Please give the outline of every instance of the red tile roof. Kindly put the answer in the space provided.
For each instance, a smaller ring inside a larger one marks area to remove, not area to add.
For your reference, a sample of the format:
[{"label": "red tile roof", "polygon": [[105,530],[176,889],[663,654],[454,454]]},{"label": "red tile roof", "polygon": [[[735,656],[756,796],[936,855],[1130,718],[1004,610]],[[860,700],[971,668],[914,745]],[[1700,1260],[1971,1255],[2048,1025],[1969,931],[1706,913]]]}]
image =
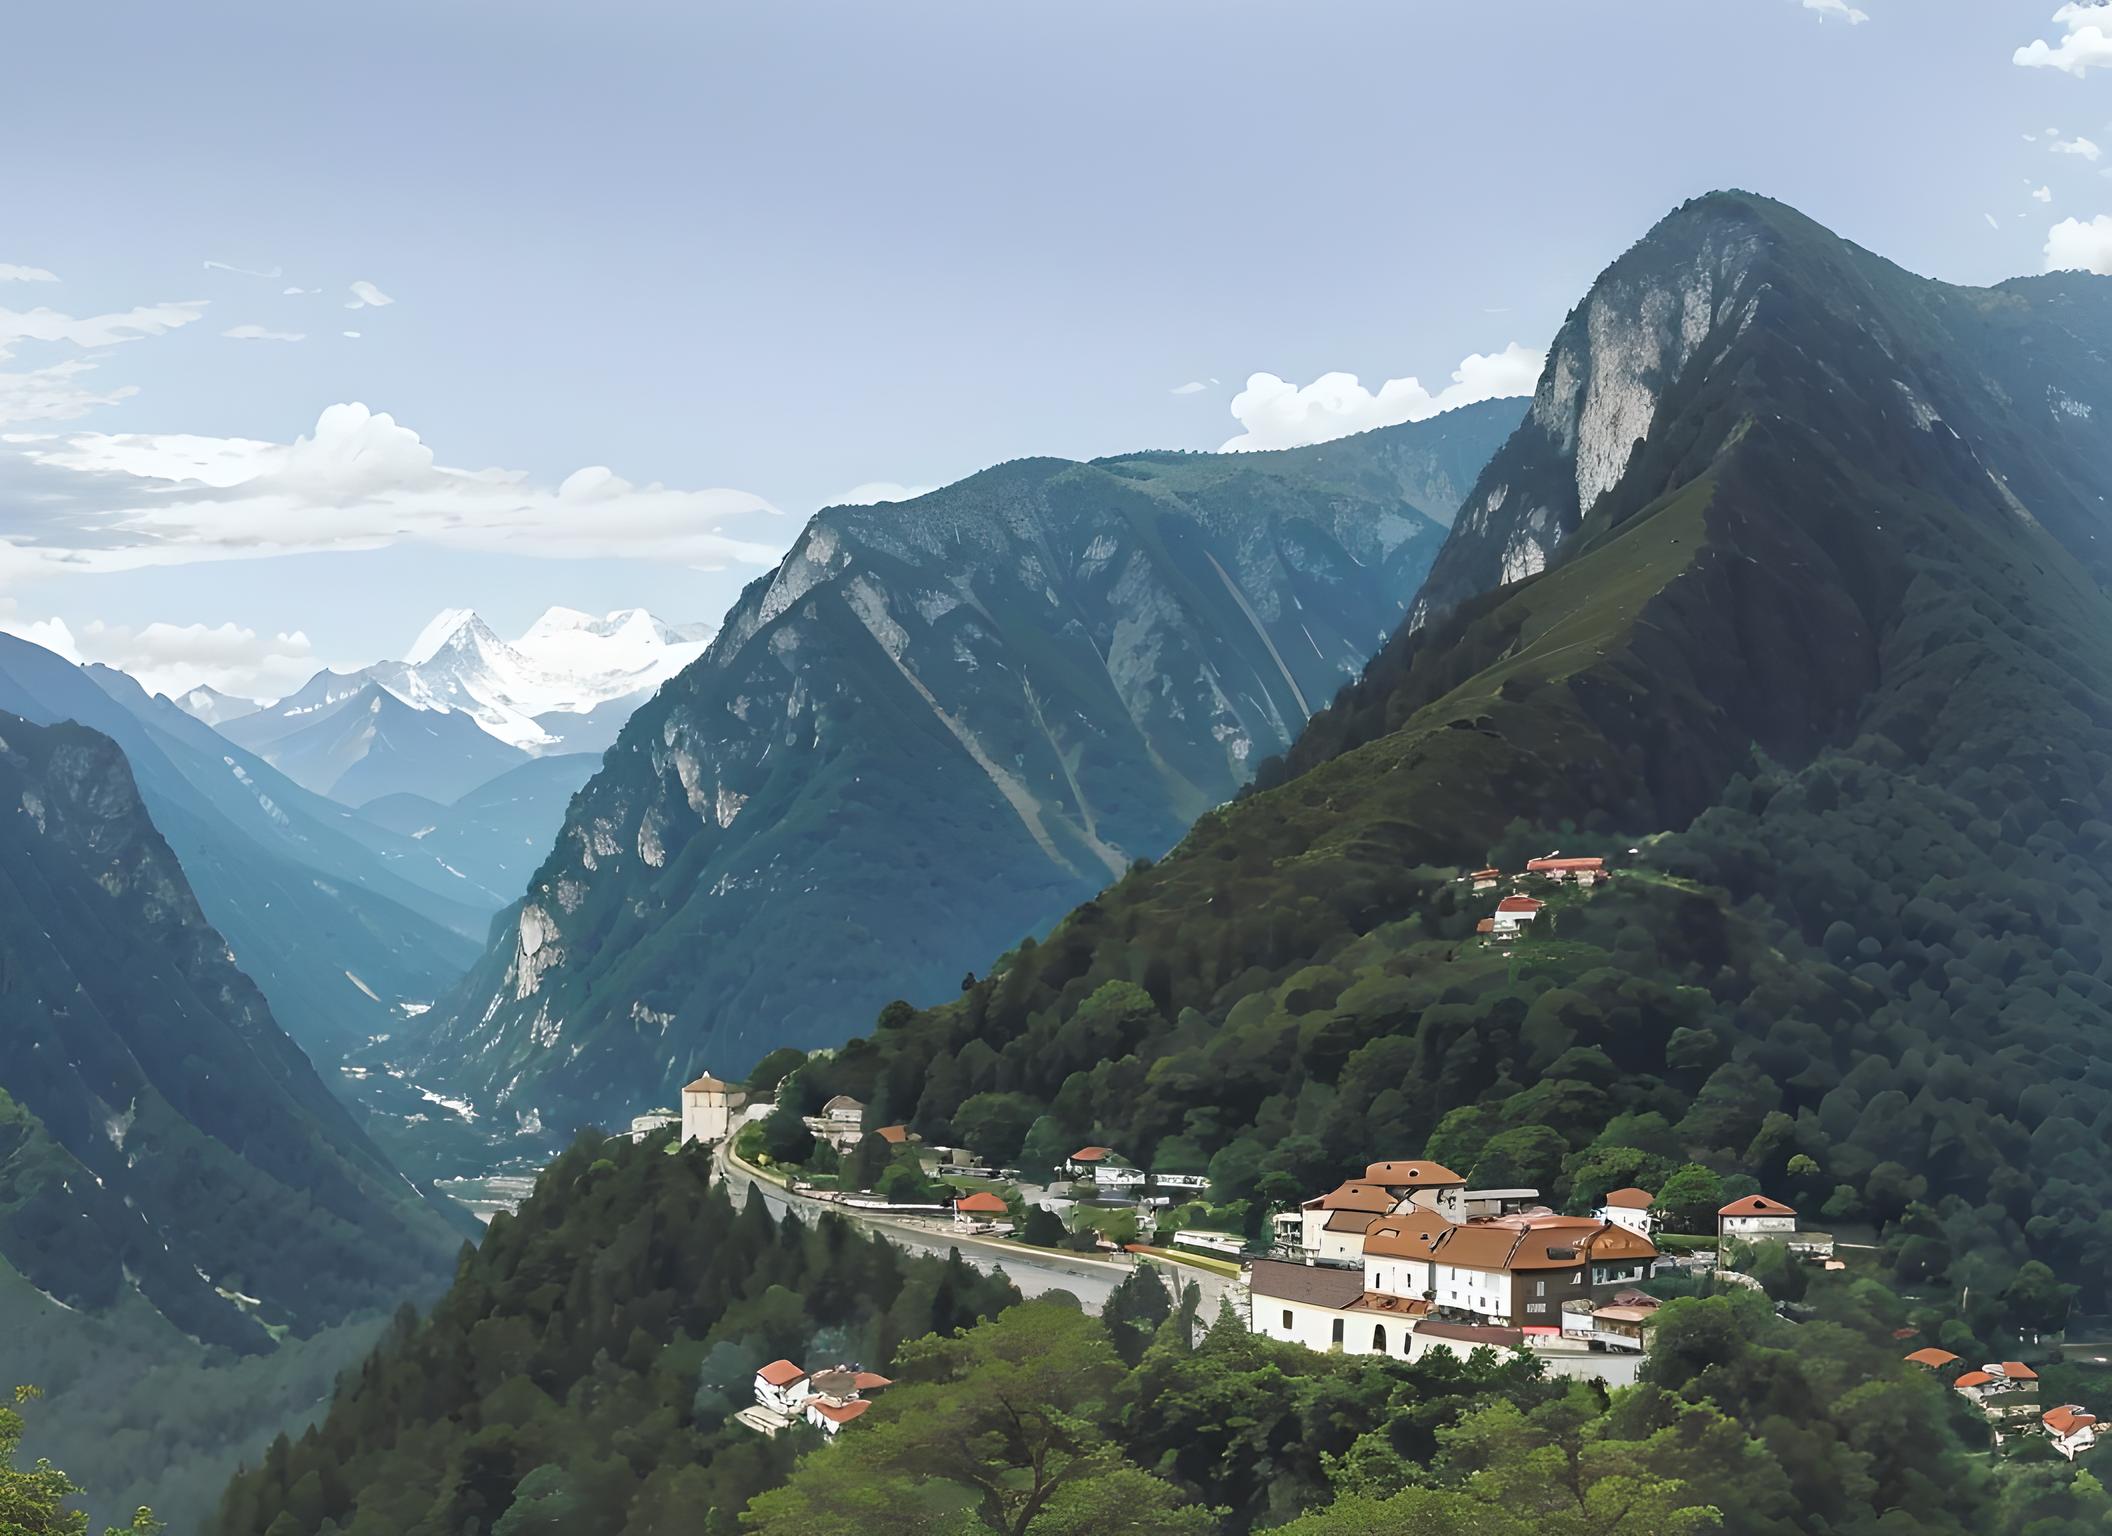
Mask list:
[{"label": "red tile roof", "polygon": [[1654,1195],[1636,1186],[1609,1191],[1604,1202],[1607,1206],[1625,1209],[1648,1210],[1654,1203]]},{"label": "red tile roof", "polygon": [[1393,1160],[1369,1164],[1365,1172],[1363,1182],[1386,1187],[1430,1187],[1456,1185],[1464,1186],[1465,1180],[1458,1174],[1440,1164],[1425,1161]]},{"label": "red tile roof", "polygon": [[1484,879],[1501,878],[1502,870],[1492,867],[1472,872],[1471,878],[1479,880]]},{"label": "red tile roof", "polygon": [[1496,910],[1500,913],[1535,913],[1545,904],[1536,899],[1522,896],[1512,896],[1501,899]]},{"label": "red tile roof", "polygon": [[840,1425],[849,1423],[871,1408],[871,1402],[861,1399],[856,1399],[839,1405],[819,1400],[809,1401],[808,1409]]},{"label": "red tile roof", "polygon": [[1493,918],[1484,918],[1477,921],[1476,934],[1485,934],[1492,933],[1495,927]]},{"label": "red tile roof", "polygon": [[892,1385],[892,1380],[874,1372],[860,1370],[855,1376],[855,1385],[860,1392],[883,1389]]},{"label": "red tile roof", "polygon": [[2000,1371],[2004,1378],[2011,1381],[2035,1381],[2039,1379],[2038,1374],[2032,1368],[2020,1362],[2008,1361],[2001,1363]]},{"label": "red tile roof", "polygon": [[1765,1215],[1769,1216],[1796,1215],[1792,1207],[1763,1195],[1751,1195],[1720,1207],[1719,1216],[1724,1217]]},{"label": "red tile roof", "polygon": [[909,1139],[907,1126],[899,1124],[877,1128],[873,1133],[891,1144],[903,1144]]},{"label": "red tile roof", "polygon": [[2096,1425],[2098,1420],[2079,1405],[2070,1404],[2053,1408],[2042,1414],[2042,1423],[2049,1433],[2064,1438],[2073,1434],[2078,1430]]},{"label": "red tile roof", "polygon": [[1098,1146],[1088,1146],[1075,1151],[1069,1160],[1073,1162],[1095,1162],[1102,1161],[1112,1155],[1111,1149]]},{"label": "red tile roof", "polygon": [[757,1373],[758,1377],[771,1386],[782,1387],[804,1378],[806,1374],[804,1370],[788,1359],[780,1359],[761,1368]]},{"label": "red tile roof", "polygon": [[1004,1214],[1009,1210],[1004,1200],[993,1193],[986,1191],[978,1191],[955,1201],[954,1208],[957,1213],[974,1214]]},{"label": "red tile roof", "polygon": [[1984,1371],[1974,1370],[1963,1373],[1952,1382],[1954,1388],[1964,1389],[1988,1385],[1996,1379]]},{"label": "red tile roof", "polygon": [[1603,869],[1604,857],[1574,857],[1570,858],[1549,858],[1529,860],[1526,867],[1529,872],[1574,871]]},{"label": "red tile roof", "polygon": [[1905,1361],[1926,1367],[1932,1370],[1938,1370],[1956,1362],[1959,1357],[1949,1352],[1932,1347],[1926,1347],[1908,1354],[1904,1357]]}]

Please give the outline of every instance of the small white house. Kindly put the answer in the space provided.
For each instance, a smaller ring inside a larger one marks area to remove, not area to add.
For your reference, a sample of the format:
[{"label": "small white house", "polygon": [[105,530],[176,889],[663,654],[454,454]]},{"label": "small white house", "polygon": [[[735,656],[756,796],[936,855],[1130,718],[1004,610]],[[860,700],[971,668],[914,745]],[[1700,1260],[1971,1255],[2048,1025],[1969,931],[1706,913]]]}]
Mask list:
[{"label": "small white house", "polygon": [[1508,896],[1500,900],[1491,919],[1493,933],[1497,935],[1516,934],[1536,919],[1544,904],[1535,898],[1520,896]]},{"label": "small white house", "polygon": [[755,1377],[754,1394],[757,1405],[790,1418],[796,1418],[809,1392],[808,1376],[804,1369],[788,1359],[780,1359],[759,1369]]},{"label": "small white house", "polygon": [[1725,1205],[1719,1209],[1719,1238],[1749,1240],[1755,1238],[1778,1237],[1795,1233],[1798,1227],[1797,1212],[1787,1205],[1764,1195],[1751,1195]]},{"label": "small white house", "polygon": [[826,1141],[840,1153],[846,1153],[863,1138],[866,1105],[848,1095],[839,1094],[829,1100],[818,1115],[806,1117],[803,1122],[809,1131],[819,1139]]},{"label": "small white house", "polygon": [[681,1117],[676,1112],[664,1109],[651,1111],[645,1114],[633,1117],[630,1123],[629,1138],[634,1143],[641,1142],[659,1131],[680,1123]]},{"label": "small white house", "polygon": [[2078,1405],[2061,1405],[2045,1412],[2041,1418],[2042,1427],[2054,1448],[2071,1461],[2081,1452],[2091,1449],[2097,1442],[2101,1425],[2097,1418]]},{"label": "small white house", "polygon": [[1207,1174],[1165,1173],[1153,1172],[1150,1177],[1156,1187],[1168,1190],[1202,1191],[1208,1189],[1210,1182]]},{"label": "small white house", "polygon": [[1622,1227],[1644,1238],[1654,1238],[1655,1228],[1654,1195],[1635,1186],[1610,1191],[1594,1214],[1601,1221]]},{"label": "small white house", "polygon": [[1571,882],[1589,888],[1605,877],[1604,859],[1599,857],[1567,858],[1550,857],[1530,860],[1527,865],[1527,873],[1556,882]]},{"label": "small white house", "polygon": [[1075,1180],[1094,1179],[1098,1169],[1116,1156],[1112,1149],[1102,1146],[1086,1146],[1077,1150],[1065,1160],[1064,1171]]},{"label": "small white house", "polygon": [[1142,1190],[1148,1175],[1142,1170],[1104,1162],[1094,1167],[1092,1176],[1095,1187],[1102,1190],[1121,1191]]}]

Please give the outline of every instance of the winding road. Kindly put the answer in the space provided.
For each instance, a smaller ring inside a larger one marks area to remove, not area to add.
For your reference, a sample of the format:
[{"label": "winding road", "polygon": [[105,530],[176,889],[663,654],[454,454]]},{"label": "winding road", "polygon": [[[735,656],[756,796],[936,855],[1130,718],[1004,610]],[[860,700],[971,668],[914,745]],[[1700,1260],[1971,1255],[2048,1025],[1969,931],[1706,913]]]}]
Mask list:
[{"label": "winding road", "polygon": [[[1076,1296],[1087,1312],[1100,1313],[1115,1286],[1130,1275],[1132,1261],[1091,1258],[947,1231],[931,1225],[866,1212],[792,1193],[770,1179],[760,1176],[731,1154],[730,1143],[723,1142],[713,1151],[714,1175],[738,1202],[747,1199],[750,1189],[759,1190],[773,1217],[794,1209],[807,1218],[830,1210],[873,1230],[904,1251],[940,1258],[957,1248],[965,1261],[986,1272],[1001,1270],[1026,1297],[1060,1290]],[[1200,1317],[1205,1327],[1216,1315],[1220,1299],[1236,1282],[1198,1266],[1157,1264],[1152,1267],[1170,1279],[1175,1269],[1183,1286],[1191,1278],[1201,1287]]]}]

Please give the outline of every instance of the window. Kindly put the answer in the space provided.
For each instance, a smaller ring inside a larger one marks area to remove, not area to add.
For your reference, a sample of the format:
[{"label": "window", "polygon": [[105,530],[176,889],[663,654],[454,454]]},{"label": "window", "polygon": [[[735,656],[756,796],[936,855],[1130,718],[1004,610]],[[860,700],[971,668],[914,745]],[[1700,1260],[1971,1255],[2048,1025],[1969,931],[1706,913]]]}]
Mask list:
[{"label": "window", "polygon": [[1545,1280],[1537,1280],[1535,1283],[1535,1289],[1534,1294],[1537,1296],[1545,1296],[1546,1292],[1546,1284]]},{"label": "window", "polygon": [[1293,1312],[1286,1308],[1282,1313],[1282,1327],[1287,1332],[1293,1331],[1294,1327]]},{"label": "window", "polygon": [[1527,1313],[1532,1314],[1544,1314],[1547,1310],[1547,1304],[1543,1302],[1533,1302],[1527,1304]]},{"label": "window", "polygon": [[1383,1354],[1387,1352],[1387,1344],[1386,1331],[1384,1325],[1378,1325],[1374,1328],[1372,1348],[1375,1353]]},{"label": "window", "polygon": [[1344,1343],[1344,1319],[1337,1318],[1333,1321],[1331,1342],[1338,1347]]}]

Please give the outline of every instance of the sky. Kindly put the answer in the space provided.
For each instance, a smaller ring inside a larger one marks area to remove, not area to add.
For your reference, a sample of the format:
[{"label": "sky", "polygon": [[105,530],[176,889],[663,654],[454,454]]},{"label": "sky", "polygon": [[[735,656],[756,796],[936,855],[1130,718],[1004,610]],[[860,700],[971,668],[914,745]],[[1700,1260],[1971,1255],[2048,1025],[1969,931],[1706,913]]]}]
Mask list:
[{"label": "sky", "polygon": [[1304,0],[1129,0],[702,3],[698,0],[372,0],[353,8],[270,3],[27,0],[9,10],[11,71],[0,114],[9,163],[0,219],[0,625],[174,689],[198,682],[272,698],[318,670],[399,655],[437,609],[474,606],[507,635],[553,604],[713,621],[827,503],[887,500],[1012,457],[1298,444],[1532,387],[1546,345],[1598,271],[1684,198],[1727,185],[1771,194],[1920,273],[1975,285],[2060,264],[2112,272],[2112,9],[2044,0]]}]

